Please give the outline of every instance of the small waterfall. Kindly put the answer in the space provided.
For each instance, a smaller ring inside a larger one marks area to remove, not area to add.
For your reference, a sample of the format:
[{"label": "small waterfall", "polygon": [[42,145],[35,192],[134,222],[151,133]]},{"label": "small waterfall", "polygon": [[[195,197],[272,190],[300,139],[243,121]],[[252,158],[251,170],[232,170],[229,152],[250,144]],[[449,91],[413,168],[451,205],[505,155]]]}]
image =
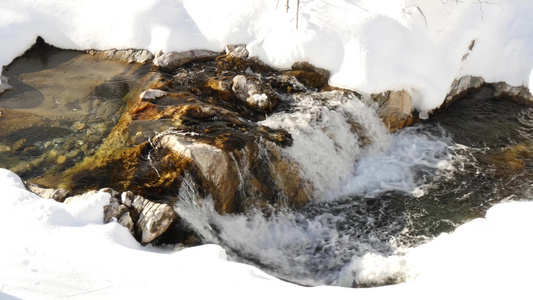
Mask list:
[{"label": "small waterfall", "polygon": [[[176,206],[176,211],[208,243],[221,244],[235,260],[254,264],[281,278],[306,285],[334,284],[352,286],[364,285],[366,279],[353,273],[353,264],[366,255],[388,256],[396,253],[395,236],[405,231],[405,220],[394,197],[373,197],[393,191],[422,195],[424,184],[439,172],[452,170],[448,149],[450,140],[442,130],[427,131],[420,127],[415,127],[390,135],[372,108],[351,94],[339,92],[329,92],[297,96],[293,108],[289,111],[276,114],[261,123],[266,126],[286,129],[294,137],[292,146],[281,150],[299,164],[316,189],[315,197],[308,206],[297,212],[282,208],[267,216],[258,210],[252,210],[244,215],[218,215],[211,199],[200,199],[194,188],[193,180],[186,177],[183,184],[186,188]],[[247,183],[247,166],[239,171],[240,181]],[[401,280],[403,274],[395,273],[385,283]]]},{"label": "small waterfall", "polygon": [[315,187],[315,198],[320,200],[331,199],[338,195],[332,192],[338,189],[341,183],[351,176],[358,160],[366,153],[374,153],[382,151],[390,145],[391,137],[373,108],[359,99],[352,93],[336,91],[328,92],[304,94],[296,96],[296,103],[291,111],[275,114],[261,123],[272,128],[283,128],[291,134],[293,139],[293,146],[282,151],[299,163],[303,170],[304,174]]}]

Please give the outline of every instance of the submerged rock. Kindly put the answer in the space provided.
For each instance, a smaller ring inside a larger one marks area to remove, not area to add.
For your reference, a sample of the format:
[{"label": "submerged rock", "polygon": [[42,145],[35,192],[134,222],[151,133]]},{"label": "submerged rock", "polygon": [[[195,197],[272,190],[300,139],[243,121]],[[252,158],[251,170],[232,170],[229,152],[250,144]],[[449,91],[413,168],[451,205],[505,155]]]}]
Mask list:
[{"label": "submerged rock", "polygon": [[151,61],[154,59],[154,55],[150,51],[146,50],[138,49],[125,49],[121,50],[116,49],[106,50],[102,51],[96,50],[91,50],[87,52],[92,55],[100,56],[107,59],[124,61],[130,63],[146,63]]}]

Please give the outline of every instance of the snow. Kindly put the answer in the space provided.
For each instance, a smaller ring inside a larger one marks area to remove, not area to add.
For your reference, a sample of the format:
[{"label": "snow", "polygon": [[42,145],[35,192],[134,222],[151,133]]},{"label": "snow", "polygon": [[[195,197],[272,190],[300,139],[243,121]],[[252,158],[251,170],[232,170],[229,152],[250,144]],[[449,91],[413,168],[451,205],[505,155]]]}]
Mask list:
[{"label": "snow", "polygon": [[[331,84],[370,93],[404,89],[412,95],[414,107],[424,113],[439,106],[449,90],[453,80],[465,75],[481,76],[488,82],[504,81],[512,85],[533,87],[530,79],[533,67],[533,3],[524,0],[468,1],[409,0],[301,1],[296,30],[296,1],[290,1],[290,8],[287,13],[284,1],[238,0],[215,1],[209,0],[154,0],[118,1],[3,0],[0,13],[0,65],[7,65],[30,46],[40,34],[47,42],[59,47],[77,49],[141,48],[153,51],[181,51],[195,49],[222,51],[227,44],[247,44],[250,52],[271,65],[286,68],[296,61],[306,61],[331,71]],[[469,50],[473,40],[475,45]]]},{"label": "snow", "polygon": [[251,266],[229,261],[223,249],[215,244],[183,249],[159,249],[138,244],[126,229],[115,223],[103,224],[103,205],[109,203],[109,194],[99,192],[83,201],[65,204],[42,198],[26,191],[19,177],[7,170],[0,168],[0,231],[3,242],[0,248],[0,298],[45,299],[65,298],[70,299],[134,299],[149,297],[181,298],[185,295],[219,298],[248,299],[253,296],[265,299],[297,297],[303,299],[349,298],[370,299],[395,298],[404,299],[477,298],[503,296],[510,299],[525,299],[531,295],[530,272],[533,268],[533,218],[533,202],[511,202],[497,205],[488,211],[486,218],[473,220],[450,234],[443,234],[427,244],[411,249],[405,249],[405,255],[383,257],[372,254],[357,259],[347,266],[345,280],[355,280],[352,271],[358,271],[358,276],[377,281],[400,274],[405,277],[408,283],[369,289],[354,289],[334,287],[302,287],[275,278]]},{"label": "snow", "polygon": [[[369,93],[404,89],[412,95],[414,107],[423,112],[439,107],[454,80],[465,75],[481,76],[488,82],[504,81],[512,85],[523,85],[533,89],[533,3],[523,0],[466,1],[406,0],[300,1],[298,26],[296,30],[296,1],[290,1],[291,8],[286,12],[285,1],[237,0],[77,0],[2,0],[0,7],[0,65],[7,65],[34,43],[38,35],[57,47],[73,49],[143,48],[153,53],[197,49],[222,51],[227,44],[245,44],[251,54],[276,67],[287,68],[297,61],[306,61],[331,71],[330,84]],[[490,209],[485,218],[474,220],[417,248],[406,249],[403,255],[384,257],[370,254],[354,260],[344,271],[346,283],[361,279],[383,281],[392,276],[404,276],[406,284],[368,289],[352,289],[333,287],[302,287],[279,280],[253,267],[229,261],[220,246],[208,245],[186,249],[159,249],[141,246],[117,223],[103,224],[102,207],[110,200],[106,193],[97,193],[84,201],[64,204],[41,198],[27,191],[18,177],[5,169],[0,170],[0,298],[46,299],[127,298],[156,297],[181,298],[185,295],[219,298],[243,299],[252,297],[321,299],[330,298],[405,298],[416,299],[505,297],[511,299],[529,298],[533,291],[530,284],[533,265],[533,202],[513,202],[500,204]]]}]

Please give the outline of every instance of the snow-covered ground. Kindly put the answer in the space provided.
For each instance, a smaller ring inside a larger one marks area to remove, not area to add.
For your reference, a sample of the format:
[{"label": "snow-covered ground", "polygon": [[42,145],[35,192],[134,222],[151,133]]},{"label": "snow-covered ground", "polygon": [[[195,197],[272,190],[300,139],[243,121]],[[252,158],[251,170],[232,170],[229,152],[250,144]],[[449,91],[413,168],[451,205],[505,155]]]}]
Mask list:
[{"label": "snow-covered ground", "polygon": [[135,241],[126,228],[115,223],[103,224],[103,207],[109,200],[109,194],[99,192],[87,200],[69,204],[65,204],[41,198],[25,190],[21,180],[12,172],[0,168],[0,228],[2,243],[0,247],[0,300],[15,297],[23,299],[125,299],[156,298],[173,299],[193,296],[205,299],[292,299],[345,299],[349,298],[368,299],[481,299],[488,297],[511,299],[529,299],[532,294],[531,279],[533,244],[533,202],[512,202],[498,205],[489,210],[485,219],[478,219],[461,226],[453,234],[444,234],[428,243],[413,249],[406,249],[406,255],[387,257],[368,255],[346,267],[346,278],[350,280],[352,271],[365,278],[378,280],[382,277],[403,276],[408,283],[369,289],[354,289],[334,287],[303,287],[279,280],[251,266],[228,261],[223,249],[215,245],[207,245],[180,250],[143,247]]},{"label": "snow-covered ground", "polygon": [[[6,65],[32,45],[38,35],[57,47],[76,49],[143,48],[153,51],[177,51],[201,48],[221,51],[226,44],[246,43],[252,54],[277,67],[289,67],[293,62],[304,60],[332,71],[331,84],[355,89],[369,93],[393,89],[406,89],[412,94],[415,107],[422,112],[440,106],[453,80],[464,75],[482,76],[488,82],[503,81],[513,85],[533,86],[533,2],[526,0],[351,0],[301,0],[296,30],[296,1],[290,0],[291,8],[286,12],[285,1],[271,0],[105,0],[0,0],[0,65]],[[86,201],[67,205],[40,198],[24,190],[19,178],[5,169],[0,171],[0,299],[101,298],[132,298],[149,297],[182,298],[186,296],[238,299],[258,298],[307,299],[345,298],[476,299],[484,298],[529,299],[533,293],[531,285],[533,264],[533,202],[515,202],[500,204],[488,211],[486,218],[475,220],[460,227],[453,234],[444,234],[424,245],[406,251],[402,256],[384,257],[369,255],[346,268],[346,279],[355,270],[359,276],[380,278],[393,274],[404,276],[407,282],[399,285],[368,289],[352,289],[333,287],[302,287],[278,280],[253,267],[228,261],[221,247],[209,245],[177,251],[142,247],[118,223],[102,224],[102,207],[109,200],[105,194],[98,194]]]},{"label": "snow-covered ground", "polygon": [[0,7],[0,65],[7,65],[30,46],[40,34],[47,42],[59,47],[77,49],[142,48],[151,50],[178,51],[199,48],[221,51],[226,44],[245,43],[252,54],[277,67],[289,67],[293,62],[305,60],[332,71],[331,84],[370,93],[392,90],[406,89],[412,94],[415,108],[422,111],[430,110],[440,105],[448,91],[453,80],[464,75],[482,76],[488,82],[504,81],[509,84],[533,87],[533,2],[522,0],[350,0],[301,0],[296,30],[296,0],[290,0],[290,10],[286,11],[284,0],[83,0],[74,1],[52,0],[2,0]]}]

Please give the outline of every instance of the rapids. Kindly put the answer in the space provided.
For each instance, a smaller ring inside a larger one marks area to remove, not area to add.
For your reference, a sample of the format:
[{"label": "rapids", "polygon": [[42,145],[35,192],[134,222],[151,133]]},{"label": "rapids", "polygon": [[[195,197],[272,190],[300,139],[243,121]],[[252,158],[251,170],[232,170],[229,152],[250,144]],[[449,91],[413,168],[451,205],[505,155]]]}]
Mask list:
[{"label": "rapids", "polygon": [[[491,206],[502,201],[527,197],[530,191],[532,149],[529,141],[533,132],[533,110],[528,107],[492,97],[491,88],[485,88],[481,92],[458,101],[447,109],[435,113],[429,120],[391,135],[387,133],[372,109],[359,99],[342,97],[331,93],[329,101],[320,102],[310,97],[299,99],[294,110],[272,116],[263,123],[273,127],[285,128],[293,135],[294,143],[290,148],[284,150],[303,166],[307,176],[318,188],[311,203],[299,211],[282,210],[275,214],[266,216],[258,211],[243,215],[218,215],[209,199],[201,200],[191,192],[177,204],[176,210],[206,242],[222,245],[234,260],[253,264],[283,279],[305,285],[337,285],[359,287],[398,283],[406,280],[401,257],[411,248],[422,244],[445,232],[450,232],[471,219],[482,217]],[[357,119],[371,134],[372,146],[362,149],[358,137],[349,133],[350,119]],[[390,259],[379,275],[365,271],[362,261],[368,254]]]}]

